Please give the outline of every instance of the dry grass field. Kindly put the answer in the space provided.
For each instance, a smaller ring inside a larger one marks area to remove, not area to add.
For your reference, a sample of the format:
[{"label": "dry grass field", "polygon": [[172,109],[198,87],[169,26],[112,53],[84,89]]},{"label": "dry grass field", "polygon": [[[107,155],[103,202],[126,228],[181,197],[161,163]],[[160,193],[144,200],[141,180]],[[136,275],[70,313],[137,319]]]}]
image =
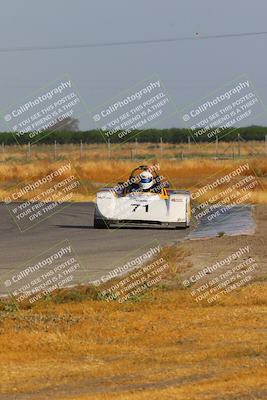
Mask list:
[{"label": "dry grass field", "polygon": [[[249,162],[250,170],[247,174],[253,173],[258,178],[259,184],[253,191],[253,195],[250,200],[256,203],[267,203],[267,198],[266,194],[267,158],[265,151],[264,143],[258,142],[241,143],[240,156],[236,152],[233,159],[232,152],[238,144],[220,143],[220,150],[225,158],[214,158],[215,144],[190,144],[190,149],[187,144],[177,145],[163,144],[162,150],[159,145],[151,144],[138,144],[135,148],[135,144],[117,145],[109,152],[106,145],[85,145],[81,148],[77,145],[56,145],[33,145],[29,153],[29,147],[5,146],[0,153],[0,197],[3,201],[13,188],[20,184],[41,178],[52,171],[70,162],[82,183],[81,187],[73,196],[73,201],[85,201],[94,199],[94,194],[100,186],[116,183],[127,179],[131,170],[141,164],[159,164],[161,174],[170,182],[173,187],[182,188],[191,190],[228,173],[242,165]],[[26,194],[23,199],[27,199]]]},{"label": "dry grass field", "polygon": [[2,400],[23,400],[70,399],[74,400],[95,399],[137,400],[158,399],[193,400],[198,399],[265,399],[267,395],[267,365],[266,328],[267,298],[266,285],[255,284],[227,296],[223,301],[211,306],[202,306],[196,303],[186,290],[153,290],[147,293],[140,302],[119,304],[90,300],[59,305],[51,303],[36,305],[33,309],[12,313],[1,313],[0,338],[1,392],[0,396]]}]

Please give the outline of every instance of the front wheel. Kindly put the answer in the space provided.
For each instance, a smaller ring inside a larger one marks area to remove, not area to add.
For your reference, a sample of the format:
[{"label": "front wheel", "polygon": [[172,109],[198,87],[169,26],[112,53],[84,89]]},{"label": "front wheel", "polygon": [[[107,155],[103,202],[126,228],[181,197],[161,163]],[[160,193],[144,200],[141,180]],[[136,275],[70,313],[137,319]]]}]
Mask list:
[{"label": "front wheel", "polygon": [[109,226],[108,222],[103,219],[96,216],[96,213],[94,216],[94,228],[101,229],[107,229]]},{"label": "front wheel", "polygon": [[186,222],[182,223],[179,223],[174,225],[175,227],[175,229],[187,229],[188,227],[188,223]]}]

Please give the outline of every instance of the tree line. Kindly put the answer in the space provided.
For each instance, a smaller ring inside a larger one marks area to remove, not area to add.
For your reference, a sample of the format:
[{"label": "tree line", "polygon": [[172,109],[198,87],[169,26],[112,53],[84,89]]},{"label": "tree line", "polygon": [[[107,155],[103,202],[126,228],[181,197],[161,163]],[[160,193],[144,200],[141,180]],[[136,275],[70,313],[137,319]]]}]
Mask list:
[{"label": "tree line", "polygon": [[[125,141],[134,142],[137,138],[138,142],[155,143],[159,143],[161,140],[166,143],[183,143],[188,142],[188,137],[190,137],[192,143],[194,140],[196,131],[192,132],[190,129],[176,128],[172,128],[168,129],[148,129],[141,131],[136,130],[129,133],[121,139],[118,136],[118,132],[114,133],[109,139],[111,143],[120,143]],[[71,143],[80,143],[81,141],[84,143],[106,143],[108,139],[104,132],[99,130],[79,131],[63,131],[44,132],[39,133],[36,142],[41,143],[53,143],[55,142],[64,144]],[[267,127],[261,126],[251,126],[249,127],[242,127],[234,129],[233,128],[225,129],[218,133],[218,140],[222,140],[228,142],[235,141],[239,139],[247,141],[250,140],[260,141],[265,140],[265,136],[267,136]],[[14,133],[10,132],[0,132],[0,142],[8,145],[17,144],[15,143],[25,144],[31,141],[26,133],[17,140]],[[195,142],[205,142],[212,141],[208,137],[208,131],[196,138]]]}]

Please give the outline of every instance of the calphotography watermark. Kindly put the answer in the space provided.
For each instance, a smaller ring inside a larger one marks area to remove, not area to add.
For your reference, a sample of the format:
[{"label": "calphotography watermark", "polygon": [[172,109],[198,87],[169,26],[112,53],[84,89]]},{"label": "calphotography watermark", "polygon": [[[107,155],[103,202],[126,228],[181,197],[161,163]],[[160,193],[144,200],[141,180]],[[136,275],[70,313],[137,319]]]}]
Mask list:
[{"label": "calphotography watermark", "polygon": [[215,224],[218,220],[221,221],[236,209],[234,208],[247,206],[253,204],[255,200],[255,193],[262,190],[259,178],[256,175],[254,170],[248,162],[243,162],[230,169],[224,169],[220,172],[207,178],[205,182],[201,182],[196,186],[191,189],[192,213],[192,224],[196,225],[202,222]]},{"label": "calphotography watermark", "polygon": [[137,84],[134,88],[130,89],[125,93],[118,95],[115,99],[94,111],[92,118],[97,128],[101,130],[106,141],[114,141],[120,143],[125,142],[130,139],[130,134],[135,131],[140,132],[147,128],[157,124],[175,112],[175,108],[161,80],[156,76],[141,83]]},{"label": "calphotography watermark", "polygon": [[1,278],[1,293],[9,296],[18,303],[25,302],[33,303],[41,299],[45,296],[50,295],[57,290],[77,284],[82,277],[82,268],[69,241],[65,240],[45,252],[34,259],[29,261],[19,268],[10,271]]},{"label": "calphotography watermark", "polygon": [[79,117],[87,112],[85,107],[74,83],[69,76],[65,76],[41,89],[35,94],[30,96],[19,104],[13,105],[1,112],[3,119],[15,137],[17,143],[34,143],[38,141],[55,130],[64,128],[68,129],[67,125],[74,120],[78,121]]},{"label": "calphotography watermark", "polygon": [[4,201],[15,223],[21,231],[25,231],[51,216],[57,212],[59,212],[64,208],[71,205],[71,203],[79,193],[86,193],[86,190],[82,184],[80,179],[74,167],[69,161],[60,165],[54,167],[54,169],[45,175],[31,177],[25,182],[15,187],[11,190],[9,195]]},{"label": "calphotography watermark", "polygon": [[132,256],[125,262],[101,277],[100,279],[94,282],[97,286],[101,285],[101,290],[99,294],[100,298],[109,302],[115,300],[121,303],[139,296],[143,294],[147,290],[160,284],[169,271],[170,267],[168,262],[161,252],[162,248],[160,244],[152,246],[144,252],[144,248],[137,251],[138,255]]},{"label": "calphotography watermark", "polygon": [[152,178],[151,185],[148,190],[144,190],[141,184],[142,168],[136,170],[130,177],[123,175],[117,184],[109,184],[105,187],[99,190],[96,194],[96,214],[99,220],[102,220],[111,231],[130,223],[150,223],[156,220],[159,207],[162,205],[162,197],[165,189],[169,188],[169,183],[165,176],[161,174],[159,163],[153,164],[146,166],[145,170],[150,173]]},{"label": "calphotography watermark", "polygon": [[203,100],[181,110],[181,119],[192,132],[192,136],[195,141],[215,141],[218,137],[221,139],[240,126],[251,123],[252,117],[255,124],[255,118],[265,113],[265,108],[255,90],[251,80],[243,76],[208,96]]},{"label": "calphotography watermark", "polygon": [[238,248],[237,250],[212,264],[198,271],[183,281],[183,285],[185,288],[189,288],[191,295],[197,303],[204,302],[211,304],[218,300],[222,299],[224,295],[232,292],[252,282],[259,268],[255,258],[251,256],[251,250],[248,244],[246,246]]}]

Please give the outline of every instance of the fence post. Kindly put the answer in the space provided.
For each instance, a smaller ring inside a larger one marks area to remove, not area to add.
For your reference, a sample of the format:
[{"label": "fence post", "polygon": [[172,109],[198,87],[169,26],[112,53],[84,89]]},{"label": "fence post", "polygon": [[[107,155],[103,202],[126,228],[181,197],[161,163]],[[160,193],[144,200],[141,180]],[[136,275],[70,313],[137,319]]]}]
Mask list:
[{"label": "fence post", "polygon": [[238,133],[238,158],[240,158],[240,153],[241,155],[240,148],[240,133]]},{"label": "fence post", "polygon": [[83,152],[83,143],[81,139],[80,144],[80,160],[82,160]]},{"label": "fence post", "polygon": [[111,146],[110,139],[108,139],[108,157],[110,160],[111,156]]},{"label": "fence post", "polygon": [[163,151],[163,140],[161,136],[160,139],[160,151],[161,157],[162,159]]},{"label": "fence post", "polygon": [[54,158],[56,161],[57,155],[57,143],[55,139],[54,144]]},{"label": "fence post", "polygon": [[191,139],[189,135],[188,137],[188,154],[190,154],[191,148]]},{"label": "fence post", "polygon": [[28,157],[29,161],[31,158],[31,144],[32,143],[28,142]]}]

